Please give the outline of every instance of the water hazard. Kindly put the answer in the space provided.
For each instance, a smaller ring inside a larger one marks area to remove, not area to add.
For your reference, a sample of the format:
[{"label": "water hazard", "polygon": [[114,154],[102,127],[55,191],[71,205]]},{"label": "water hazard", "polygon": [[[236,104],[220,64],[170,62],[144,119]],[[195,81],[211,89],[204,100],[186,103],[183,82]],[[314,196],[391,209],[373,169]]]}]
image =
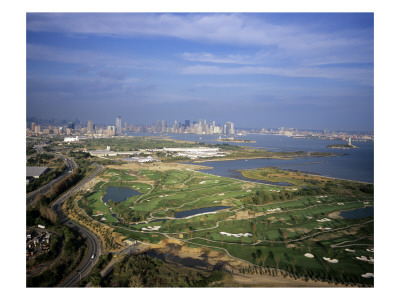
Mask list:
[{"label": "water hazard", "polygon": [[374,207],[368,206],[367,207],[361,208],[356,209],[347,211],[342,211],[339,215],[345,219],[356,219],[372,217],[374,216]]},{"label": "water hazard", "polygon": [[185,218],[203,214],[210,213],[220,210],[226,209],[232,207],[230,206],[213,206],[215,207],[210,207],[194,209],[189,210],[185,211],[178,212],[174,214],[174,217],[177,218]]},{"label": "water hazard", "polygon": [[109,186],[106,190],[106,193],[102,199],[104,203],[106,203],[111,200],[117,202],[122,202],[131,197],[137,195],[141,195],[141,193],[137,191],[130,188],[124,187]]}]

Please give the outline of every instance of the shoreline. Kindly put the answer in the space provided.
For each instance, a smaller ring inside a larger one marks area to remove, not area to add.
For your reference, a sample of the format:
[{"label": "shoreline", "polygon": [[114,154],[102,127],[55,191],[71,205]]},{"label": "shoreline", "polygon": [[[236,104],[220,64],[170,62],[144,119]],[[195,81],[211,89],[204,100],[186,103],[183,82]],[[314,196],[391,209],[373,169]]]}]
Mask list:
[{"label": "shoreline", "polygon": [[227,158],[223,158],[209,159],[198,161],[192,161],[189,163],[195,163],[197,164],[205,162],[222,161],[229,161],[240,160],[259,159],[273,159],[288,160],[292,160],[298,158],[317,157],[334,157],[344,155],[339,153],[338,154],[334,153],[331,154],[327,155],[316,155],[292,156],[282,156],[262,157],[264,156],[259,157],[255,157]]},{"label": "shoreline", "polygon": [[[337,180],[340,180],[354,182],[365,184],[375,184],[373,183],[360,181],[358,180],[345,179],[333,177],[322,175],[316,174],[312,174],[300,171],[301,172],[308,175],[313,176],[325,178]],[[247,179],[249,179],[272,182],[273,181],[257,179],[244,176],[242,171],[249,170],[253,170],[258,169],[260,168],[253,168],[255,169],[251,169],[237,170],[235,171],[239,171],[242,175],[244,177]],[[289,172],[293,172],[294,171],[289,171],[284,169],[280,169],[279,167],[275,167],[281,170]]]}]

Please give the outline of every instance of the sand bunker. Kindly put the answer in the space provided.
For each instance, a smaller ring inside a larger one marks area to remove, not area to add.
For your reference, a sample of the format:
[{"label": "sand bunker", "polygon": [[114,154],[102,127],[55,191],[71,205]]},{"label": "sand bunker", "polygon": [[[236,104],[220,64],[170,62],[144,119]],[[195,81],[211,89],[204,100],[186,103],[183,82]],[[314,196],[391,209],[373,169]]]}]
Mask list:
[{"label": "sand bunker", "polygon": [[106,219],[107,218],[103,217],[102,216],[101,221],[106,221]]},{"label": "sand bunker", "polygon": [[310,254],[311,253],[306,253],[304,256],[308,258],[314,258],[314,255]]},{"label": "sand bunker", "polygon": [[363,261],[368,262],[373,264],[374,262],[374,258],[372,257],[367,258],[366,256],[362,256],[360,257],[356,257],[356,259]]},{"label": "sand bunker", "polygon": [[250,237],[253,235],[250,233],[243,233],[235,234],[224,232],[220,232],[221,235],[225,235],[230,236],[238,237],[238,238],[243,236],[244,237]]},{"label": "sand bunker", "polygon": [[340,202],[336,204],[340,205],[344,205],[344,203]]},{"label": "sand bunker", "polygon": [[217,195],[221,196],[226,195],[224,193],[220,193]]},{"label": "sand bunker", "polygon": [[155,231],[159,229],[160,228],[162,227],[160,226],[146,226],[148,227],[143,227],[142,230],[145,231]]},{"label": "sand bunker", "polygon": [[372,273],[367,273],[360,275],[364,278],[373,278],[374,276],[374,274]]},{"label": "sand bunker", "polygon": [[327,228],[319,227],[315,227],[315,229],[322,230],[330,230],[333,228],[325,227]]},{"label": "sand bunker", "polygon": [[207,182],[206,181],[203,181],[199,182],[199,184],[203,184]]},{"label": "sand bunker", "polygon": [[102,214],[91,215],[94,217],[98,216],[102,216],[104,214],[100,213]]},{"label": "sand bunker", "polygon": [[314,218],[311,216],[307,216],[307,220],[308,218],[309,220]]},{"label": "sand bunker", "polygon": [[282,209],[280,208],[276,208],[274,209],[269,209],[266,211],[271,212],[279,211]]},{"label": "sand bunker", "polygon": [[356,251],[351,249],[346,248],[345,251],[354,253]]},{"label": "sand bunker", "polygon": [[318,222],[328,222],[333,220],[326,218],[322,218],[324,219],[316,220]]},{"label": "sand bunker", "polygon": [[324,260],[329,262],[330,263],[337,263],[340,262],[336,259],[332,259],[324,257],[323,258]]},{"label": "sand bunker", "polygon": [[370,252],[374,252],[374,249],[366,249],[366,251]]}]

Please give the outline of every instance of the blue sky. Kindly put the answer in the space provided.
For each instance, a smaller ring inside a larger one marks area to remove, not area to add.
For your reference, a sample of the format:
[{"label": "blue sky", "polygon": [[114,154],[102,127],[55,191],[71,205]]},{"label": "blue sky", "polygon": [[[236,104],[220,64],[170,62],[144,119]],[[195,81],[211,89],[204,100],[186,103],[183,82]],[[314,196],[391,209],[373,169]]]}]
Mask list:
[{"label": "blue sky", "polygon": [[294,13],[172,14],[60,13],[27,13],[27,117],[92,120],[96,123],[114,123],[116,115],[121,115],[126,122],[136,124],[149,124],[158,120],[177,121],[202,119],[215,120],[221,124],[228,120],[234,122],[237,127],[286,127],[318,129],[373,130],[374,102],[374,31],[373,14],[369,13]]}]

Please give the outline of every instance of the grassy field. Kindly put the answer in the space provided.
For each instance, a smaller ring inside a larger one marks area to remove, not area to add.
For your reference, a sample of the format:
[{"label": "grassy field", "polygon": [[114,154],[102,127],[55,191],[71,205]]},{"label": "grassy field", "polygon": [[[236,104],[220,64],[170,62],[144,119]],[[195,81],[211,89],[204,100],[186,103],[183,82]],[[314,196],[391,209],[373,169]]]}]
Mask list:
[{"label": "grassy field", "polygon": [[[374,272],[374,262],[359,259],[365,256],[367,260],[373,256],[373,217],[362,219],[343,219],[338,212],[374,205],[373,190],[370,185],[318,177],[297,172],[284,171],[273,168],[243,171],[245,176],[262,180],[291,182],[294,186],[288,187],[279,187],[231,179],[189,170],[183,164],[181,169],[176,168],[159,170],[147,168],[145,164],[139,169],[109,168],[99,179],[93,190],[85,194],[79,204],[93,218],[111,226],[127,238],[133,238],[150,243],[156,243],[166,238],[179,239],[194,247],[202,245],[219,250],[227,250],[231,256],[244,260],[251,265],[278,268],[297,275],[315,279],[334,280],[338,282],[373,284],[373,278],[363,278],[362,274]],[[122,202],[104,204],[102,200],[108,186],[128,187],[139,191],[141,195],[131,197]],[[229,208],[211,213],[182,219],[174,218],[176,212],[215,206],[229,206]],[[338,259],[337,263],[327,261],[326,259]],[[306,252],[312,254],[313,258],[305,257]]]}]

